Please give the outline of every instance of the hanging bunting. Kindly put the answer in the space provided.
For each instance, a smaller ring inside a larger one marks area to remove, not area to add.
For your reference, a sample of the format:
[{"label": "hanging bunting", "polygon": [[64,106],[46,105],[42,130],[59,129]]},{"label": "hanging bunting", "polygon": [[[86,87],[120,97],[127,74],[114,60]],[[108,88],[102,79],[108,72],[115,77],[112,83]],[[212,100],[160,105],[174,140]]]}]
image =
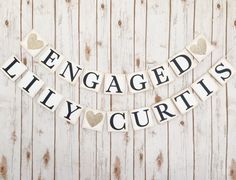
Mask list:
[{"label": "hanging bunting", "polygon": [[[131,123],[134,130],[139,130],[149,128],[155,125],[154,118],[160,123],[164,123],[190,111],[201,103],[198,101],[205,101],[220,89],[235,73],[234,67],[225,58],[221,59],[214,65],[203,75],[199,78],[190,86],[168,98],[150,106],[127,111],[103,111],[89,108],[85,108],[81,105],[73,101],[64,98],[60,93],[49,87],[44,87],[44,81],[31,71],[27,71],[27,67],[15,56],[11,56],[1,67],[1,71],[12,81],[16,81],[21,75],[22,77],[17,83],[18,87],[32,98],[39,94],[37,101],[43,107],[51,112],[58,111],[59,118],[75,125],[83,114],[83,120],[82,127],[88,129],[98,131],[102,131],[105,122],[107,122],[107,128],[109,132],[127,132]],[[133,93],[137,93],[142,92],[168,84],[196,67],[203,59],[211,53],[214,48],[203,35],[197,36],[185,49],[168,59],[167,63],[154,65],[147,70],[125,74],[121,74],[105,73],[92,70],[87,70],[78,64],[71,61],[66,60],[64,56],[51,47],[40,37],[38,33],[32,30],[21,43],[24,48],[43,66],[51,72],[55,72],[62,79],[69,83],[74,84],[80,80],[80,87],[93,91],[111,95],[123,95],[128,92]]]},{"label": "hanging bunting", "polygon": [[[73,84],[77,82],[79,76],[83,74],[81,86],[82,87],[88,90],[98,92],[102,90],[105,94],[118,95],[124,94],[128,92],[131,93],[138,93],[156,88],[160,87],[162,85],[168,84],[174,80],[179,77],[185,74],[197,66],[198,63],[200,62],[214,50],[214,46],[212,46],[205,36],[201,34],[194,39],[187,47],[180,52],[170,58],[165,64],[157,65],[147,70],[125,74],[121,74],[117,75],[103,72],[99,72],[94,70],[90,71],[83,68],[79,65],[70,61],[64,59],[66,58],[46,43],[39,35],[35,30],[29,32],[21,43],[24,48],[33,56],[37,56],[35,59],[44,67],[51,72],[55,72],[57,70],[59,76],[65,80]],[[101,88],[101,86],[104,82],[103,91]],[[127,77],[124,83],[124,75]],[[194,56],[197,60],[197,61],[192,57]]]}]

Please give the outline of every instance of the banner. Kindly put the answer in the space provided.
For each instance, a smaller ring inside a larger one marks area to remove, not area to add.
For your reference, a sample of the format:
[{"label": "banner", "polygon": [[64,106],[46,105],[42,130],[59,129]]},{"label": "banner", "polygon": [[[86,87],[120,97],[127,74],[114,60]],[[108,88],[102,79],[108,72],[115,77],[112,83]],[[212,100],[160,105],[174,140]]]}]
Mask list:
[{"label": "banner", "polygon": [[[163,123],[175,118],[180,115],[186,113],[196,107],[201,101],[205,101],[216,92],[235,74],[235,70],[231,64],[225,59],[220,60],[203,75],[189,87],[164,100],[150,106],[127,111],[128,110],[112,111],[106,112],[85,107],[75,102],[65,98],[58,92],[51,88],[46,86],[43,80],[31,71],[27,71],[27,67],[15,56],[11,56],[1,67],[2,72],[12,81],[16,81],[22,75],[23,75],[17,84],[20,89],[33,98],[38,92],[39,96],[37,102],[46,109],[53,112],[58,109],[59,117],[75,125],[82,114],[83,120],[82,127],[88,129],[98,131],[102,131],[105,122],[107,120],[108,132],[127,132],[130,121],[134,130],[138,130],[148,128],[155,125],[155,118],[159,123]],[[81,87],[95,92],[102,91],[106,94],[115,94],[136,93],[146,91],[168,83],[188,72],[204,59],[206,56],[212,52],[213,48],[204,36],[200,35],[195,39],[181,52],[170,58],[167,63],[154,66],[147,70],[125,74],[116,74],[87,70],[75,63],[68,61],[54,49],[49,46],[35,31],[31,31],[21,43],[24,48],[33,56],[37,59],[40,64],[52,72],[56,71],[58,76],[67,81],[73,84],[77,83],[80,76],[81,78]],[[105,89],[101,90],[102,82]]]},{"label": "banner", "polygon": [[[81,77],[81,87],[91,91],[97,92],[101,91],[105,94],[118,95],[123,95],[127,93],[137,93],[145,91],[162,86],[171,82],[177,78],[182,76],[194,68],[207,56],[212,52],[214,48],[207,39],[203,35],[199,35],[184,49],[180,52],[170,58],[166,63],[162,64],[158,64],[150,69],[137,72],[131,72],[127,74],[112,74],[104,72],[99,72],[95,70],[91,70],[85,69],[80,65],[68,60],[56,50],[51,47],[46,41],[42,39],[36,31],[32,30],[24,39],[21,44],[43,67],[47,69],[51,72],[56,72],[58,76],[72,84],[76,83],[79,77]],[[101,89],[102,83],[104,83],[103,89]]]}]

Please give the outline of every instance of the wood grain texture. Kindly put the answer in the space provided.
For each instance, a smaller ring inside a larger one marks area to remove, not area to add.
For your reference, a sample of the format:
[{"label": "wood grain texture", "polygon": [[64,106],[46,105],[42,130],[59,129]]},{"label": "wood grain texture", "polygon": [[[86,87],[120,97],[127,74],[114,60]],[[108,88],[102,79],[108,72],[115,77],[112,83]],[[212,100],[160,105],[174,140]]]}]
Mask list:
[{"label": "wood grain texture", "polygon": [[[95,70],[97,69],[96,50],[96,17],[97,13],[96,8],[96,1],[92,0],[80,0],[79,13],[79,38],[80,46],[79,50],[80,54],[79,59],[80,57],[80,63],[83,67],[87,67],[87,69]],[[96,177],[97,157],[96,159],[97,153],[96,132],[86,129],[82,129],[82,124],[83,116],[80,119],[80,130],[79,139],[80,137],[79,144],[80,142],[79,151],[79,155],[80,159],[79,164],[79,171],[81,179],[92,179]],[[96,103],[97,95],[95,92],[90,93],[90,92],[84,89],[80,89],[80,98],[80,103],[91,108],[96,108],[97,102]]]},{"label": "wood grain texture", "polygon": [[[111,55],[110,44],[111,41],[110,22],[111,19],[110,12],[111,5],[110,0],[100,0],[96,2],[98,3],[96,8],[97,12],[96,18],[97,16],[97,35],[96,39],[97,59],[97,69],[100,71],[106,72],[110,72],[111,70],[110,59]],[[111,137],[109,132],[108,134],[106,123],[105,123],[104,127],[104,131],[101,133],[97,133],[97,157],[96,161],[97,165],[96,168],[96,176],[98,180],[106,180],[110,179],[111,175],[110,161],[111,155],[110,153],[111,145],[110,141]],[[102,91],[101,93],[98,94],[97,101],[97,108],[98,108],[105,111],[110,110],[110,105],[111,99],[109,95],[104,95]]]},{"label": "wood grain texture", "polygon": [[[55,123],[55,165],[55,179],[79,179],[78,163],[79,165],[79,135],[78,137],[79,130],[78,125],[72,126],[68,123],[62,119],[61,120],[57,115]],[[57,1],[55,5],[56,9],[55,23],[56,43],[55,48],[67,58],[65,59],[79,64],[78,52],[79,46],[78,38],[79,36],[78,27],[79,23],[78,18],[79,4],[75,1],[69,3],[63,0]],[[79,102],[79,93],[78,82],[74,85],[62,80],[57,76],[56,81],[56,90],[61,93],[67,98],[76,102]]]},{"label": "wood grain texture", "polygon": [[[45,108],[39,105],[37,102],[38,95],[34,98],[33,119],[32,118],[33,126],[33,156],[32,154],[33,162],[33,179],[51,179],[55,178],[55,170],[54,172],[55,163],[55,114],[45,110]],[[45,0],[41,1],[33,1],[33,28],[38,29],[38,33],[47,40],[48,43],[54,48],[56,44],[55,31],[55,11],[56,13],[55,7],[55,3],[52,1],[49,2]],[[46,83],[44,84],[50,84],[50,88],[51,87],[55,89],[55,75],[50,72],[45,68],[43,68],[39,63],[33,63],[34,72]]]},{"label": "wood grain texture", "polygon": [[[10,0],[0,2],[0,40],[1,58],[0,65],[13,54],[17,55],[29,69],[38,75],[46,84],[55,89],[66,97],[86,107],[97,108],[105,111],[120,110],[129,110],[151,105],[172,95],[176,92],[188,86],[202,75],[219,59],[225,56],[236,67],[236,0],[168,0],[164,1],[156,0],[55,0],[51,1],[43,0]],[[82,128],[83,116],[74,127],[58,117],[58,112],[52,113],[39,106],[37,102],[38,95],[33,100],[19,90],[16,83],[10,82],[0,71],[0,180],[60,179],[103,180],[113,179],[118,180],[166,179],[183,180],[192,180],[219,179],[236,180],[236,93],[236,77],[233,78],[210,99],[202,103],[192,111],[165,124],[155,126],[146,130],[134,131],[129,121],[129,133],[108,133],[106,123],[103,132],[96,132]],[[80,64],[87,69],[116,73],[128,73],[145,69],[166,62],[168,58],[182,50],[199,33],[203,33],[216,47],[212,54],[193,70],[169,85],[135,95],[114,96],[91,92],[79,88],[80,79],[75,86],[62,80],[39,65],[20,45],[20,41],[33,27],[36,31],[69,60]]]},{"label": "wood grain texture", "polygon": [[[20,179],[21,143],[21,96],[21,92],[15,83],[10,83],[5,75],[4,77],[2,72],[0,79],[1,93],[1,101],[0,110],[1,120],[0,127],[1,131],[0,142],[0,178],[5,180],[6,179]],[[0,31],[2,35],[0,38],[2,43],[0,44],[1,49],[5,49],[5,51],[1,51],[1,58],[5,59],[9,58],[10,54],[16,54],[16,56],[20,57],[20,47],[19,42],[21,34],[20,27],[20,3],[15,4],[15,1],[12,0],[7,3],[2,4],[0,17],[3,23],[1,25]],[[15,13],[9,13],[13,11]],[[1,64],[5,61],[1,61]]]},{"label": "wood grain texture", "polygon": [[[137,0],[134,3],[134,30],[135,28],[134,37],[134,71],[141,71],[145,69],[146,69],[146,25],[147,21],[146,17],[147,5],[147,1],[143,1]],[[138,131],[134,132],[134,145],[133,149],[134,173],[134,179],[143,179],[145,178],[146,168],[145,170],[146,166],[145,141],[145,136],[146,130],[142,131]],[[147,93],[140,93],[142,94],[135,95],[134,98],[134,108],[138,108],[147,106],[146,105],[146,101],[145,94]]]},{"label": "wood grain texture", "polygon": [[[212,179],[224,179],[228,173],[225,171],[226,167],[226,149],[227,143],[226,145],[227,136],[226,132],[227,124],[227,108],[226,85],[222,90],[216,93],[214,97],[212,97],[212,112],[216,112],[212,114],[212,138],[211,136],[212,142],[212,163],[211,167],[212,171]],[[212,65],[216,63],[218,59],[222,58],[226,53],[226,32],[225,31],[226,27],[226,1],[218,1],[214,0],[212,8],[213,14],[213,18],[214,20],[212,26],[213,31],[212,34],[212,41],[216,46],[216,50],[212,54]],[[225,32],[225,33],[221,33],[221,32]]]},{"label": "wood grain texture", "polygon": [[[21,172],[21,178],[30,179],[34,178],[33,177],[33,157],[32,159],[33,153],[33,128],[32,130],[34,115],[33,117],[34,100],[28,97],[26,94],[22,93],[22,101],[21,105],[22,109],[21,124]],[[33,4],[29,0],[28,4],[27,1],[21,1],[20,5],[22,10],[21,17],[21,39],[32,29],[33,23]],[[33,66],[34,66],[33,58],[26,52],[22,49],[21,52],[21,57],[24,63],[27,65],[28,69],[34,72]]]},{"label": "wood grain texture", "polygon": [[[134,2],[125,0],[117,1],[113,0],[111,4],[111,71],[115,73],[126,73],[133,72],[134,68],[134,11]],[[133,169],[134,165],[133,158],[133,146],[134,148],[133,139],[133,133],[131,130],[131,122],[129,122],[129,133],[111,133],[111,179],[117,180],[118,179],[133,179],[134,175]],[[121,110],[119,109],[127,110],[133,108],[133,95],[127,95],[125,99],[118,96],[113,96],[111,100],[112,104],[111,109],[114,110]],[[129,59],[129,61],[126,60]]]},{"label": "wood grain texture", "polygon": [[[169,43],[169,35],[170,13],[170,1],[157,1],[147,1],[147,23],[146,32],[146,63],[147,67],[151,67],[157,64],[165,63],[168,58],[169,50],[168,51]],[[162,124],[146,130],[146,144],[145,148],[146,160],[146,179],[165,179],[169,178],[168,169],[169,162],[168,139],[168,124]],[[147,96],[146,105],[153,104],[155,101],[159,101],[160,99],[164,99],[168,97],[168,86],[164,86],[159,88],[154,91],[147,92]]]},{"label": "wood grain texture", "polygon": [[[168,148],[172,150],[169,152],[169,175],[170,179],[193,179],[193,162],[194,164],[193,157],[193,112],[191,111],[184,115],[179,117],[174,120],[169,122],[169,146]],[[194,7],[194,0],[190,0],[188,1],[171,1],[170,28],[169,29],[170,34],[169,41],[169,55],[172,56],[177,52],[183,50],[186,45],[191,41],[193,37]],[[170,96],[192,84],[192,75],[193,74],[189,73],[178,79],[175,83],[169,85],[169,94]],[[181,33],[181,36],[176,35]]]},{"label": "wood grain texture", "polygon": [[[202,103],[193,110],[194,114],[193,124],[194,142],[195,146],[194,147],[194,153],[195,159],[194,166],[195,170],[194,179],[212,179],[212,173],[211,169],[212,165],[212,115],[213,113],[211,99],[207,101]],[[195,11],[194,32],[194,36],[197,36],[198,33],[202,33],[206,36],[209,41],[212,41],[212,0],[207,1],[203,1],[195,0]],[[195,80],[205,73],[211,65],[211,56],[209,56],[201,63],[201,67],[194,68],[193,78]]]}]

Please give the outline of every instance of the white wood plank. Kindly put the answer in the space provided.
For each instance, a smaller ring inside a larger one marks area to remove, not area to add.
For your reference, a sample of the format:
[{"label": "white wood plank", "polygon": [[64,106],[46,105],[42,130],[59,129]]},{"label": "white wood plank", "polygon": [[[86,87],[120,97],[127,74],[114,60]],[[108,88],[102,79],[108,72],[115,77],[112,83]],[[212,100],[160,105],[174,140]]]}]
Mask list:
[{"label": "white wood plank", "polygon": [[[0,106],[0,115],[1,113],[0,122],[0,128],[1,132],[0,141],[0,179],[6,180],[7,179],[20,179],[20,156],[21,134],[21,92],[16,83],[9,80],[1,71],[0,76],[0,84],[1,90],[0,95],[1,99]],[[1,44],[0,45],[1,52],[0,53],[1,59],[0,67],[13,53],[19,57],[20,57],[20,46],[19,42],[20,38],[20,1],[11,0],[7,2],[1,2],[0,11],[0,17],[3,22],[0,29],[1,36],[0,37]]]},{"label": "white wood plank", "polygon": [[[26,95],[26,94],[22,93],[22,116],[21,129],[22,127],[21,134],[21,139],[22,143],[21,148],[21,178],[28,180],[32,179],[33,175],[33,163],[33,157],[32,159],[33,153],[33,147],[32,149],[33,143],[33,131],[32,127],[33,123],[33,107],[34,109],[33,99]],[[21,7],[22,11],[21,20],[21,38],[25,38],[24,37],[32,28],[32,22],[33,16],[32,11],[33,5],[32,1],[21,1]],[[32,58],[26,51],[22,50],[21,58],[24,63],[25,63],[29,70],[33,71],[33,60]]]},{"label": "white wood plank", "polygon": [[[226,87],[227,91],[227,102],[226,106],[227,110],[227,126],[226,130],[227,138],[226,161],[227,165],[226,170],[226,178],[230,180],[231,179],[236,179],[236,146],[235,142],[236,134],[235,128],[236,130],[236,123],[235,119],[236,111],[236,98],[235,94],[236,88],[236,80],[235,76],[227,83]],[[236,54],[236,48],[235,44],[236,34],[235,27],[236,29],[236,1],[232,0],[228,0],[227,7],[227,27],[226,31],[227,35],[226,43],[227,41],[226,47],[227,47],[226,51],[227,59],[235,68],[236,66],[236,60],[235,62]]]},{"label": "white wood plank", "polygon": [[[59,113],[60,109],[58,109],[57,113],[55,129],[55,179],[79,179],[79,135],[78,137],[79,129],[79,123],[74,125],[68,123],[63,119],[59,117]],[[60,0],[56,2],[56,47],[55,45],[56,50],[64,56],[66,61],[67,60],[75,63],[79,63],[79,57],[78,50],[79,46],[78,35],[78,8],[79,6],[78,1],[68,1]],[[56,82],[56,88],[57,92],[61,93],[65,97],[79,103],[79,91],[78,87],[79,85],[79,81],[76,82],[75,85],[72,85],[66,81],[60,80],[62,79],[57,75]]]},{"label": "white wood plank", "polygon": [[[170,1],[160,1],[157,0],[153,1],[147,1],[147,29],[146,50],[147,48],[146,57],[146,67],[152,67],[157,64],[161,64],[167,61],[168,57],[169,26],[169,20],[170,8],[169,10]],[[152,128],[146,130],[146,179],[168,179],[168,124],[167,123],[160,125],[159,123]],[[159,101],[168,97],[168,87],[169,86],[165,85],[155,90],[151,91],[147,93],[147,97],[146,104],[149,106]]]},{"label": "white wood plank", "polygon": [[[191,111],[184,115],[180,115],[169,123],[169,163],[169,179],[183,179],[187,180],[193,178],[193,129],[193,115]],[[170,53],[170,57],[174,55],[183,49],[188,43],[192,41],[193,37],[193,31],[194,9],[194,0],[187,1],[171,1],[170,35],[169,48]],[[187,87],[191,85],[192,81],[192,76],[190,72],[177,79],[174,83],[170,84],[169,89],[169,96],[170,96]]]},{"label": "white wood plank", "polygon": [[[227,174],[226,169],[226,147],[227,133],[226,135],[227,121],[226,90],[226,86],[222,87],[217,93],[212,96],[212,153],[212,179],[218,180],[225,179]],[[214,0],[213,3],[213,25],[212,40],[216,46],[216,48],[212,54],[212,66],[221,58],[225,55],[226,47],[225,41],[226,39],[226,30],[225,32],[226,24],[226,1],[222,0]]]},{"label": "white wood plank", "polygon": [[[80,47],[79,52],[80,50],[80,63],[85,69],[92,70],[96,70],[97,65],[96,60],[96,1],[92,0],[80,0],[80,10],[79,19],[80,23],[79,28],[80,36],[79,34]],[[80,121],[80,161],[79,165],[80,175],[80,179],[94,179],[96,176],[96,154],[97,156],[96,132],[88,129],[82,129],[82,123],[84,122]],[[96,109],[96,100],[97,96],[95,92],[90,91],[85,89],[80,88],[80,104],[84,106],[84,107],[88,106],[90,108]],[[80,120],[83,120],[83,116],[81,116]]]},{"label": "white wood plank", "polygon": [[[134,71],[142,71],[146,69],[146,19],[146,15],[147,1],[145,0],[135,0],[134,13],[135,11],[134,22],[134,33],[135,31],[134,38],[134,60],[135,66]],[[143,130],[139,131],[134,131],[134,145],[133,149],[134,155],[133,154],[134,162],[134,179],[145,179],[146,173],[146,166],[145,135],[145,131],[147,130]],[[145,94],[144,92],[137,95],[134,95],[134,109],[145,107],[146,98],[145,96],[146,92]],[[130,126],[132,126],[131,123],[130,121]]]},{"label": "white wood plank", "polygon": [[[33,160],[33,179],[53,179],[54,177],[54,124],[55,117],[53,112],[48,111],[43,107],[38,104],[37,101],[38,96],[35,96],[34,100],[33,117],[33,156],[32,154]],[[33,28],[41,35],[43,39],[45,39],[54,47],[55,39],[54,37],[55,33],[54,25],[55,27],[54,16],[54,1],[49,1],[44,0],[40,1],[33,1]],[[34,63],[33,68],[35,73],[44,81],[46,85],[51,86],[49,87],[54,88],[54,75],[43,67],[37,63]],[[36,59],[34,57],[34,62]]]},{"label": "white wood plank", "polygon": [[[111,69],[112,73],[128,73],[133,72],[134,68],[134,57],[133,53],[134,33],[134,2],[132,1],[120,0],[122,1],[112,1],[111,8],[111,59],[112,65]],[[133,180],[133,133],[132,126],[129,126],[129,131],[126,133],[115,133],[111,134],[111,179],[124,179]],[[112,110],[128,110],[133,108],[133,95],[128,95],[121,98],[117,96],[112,96]]]},{"label": "white wood plank", "polygon": [[[194,160],[195,158],[194,166],[195,170],[194,177],[196,179],[211,179],[211,172],[212,150],[212,129],[211,125],[212,116],[211,99],[209,99],[198,106],[194,109],[194,121],[193,127],[194,133]],[[198,33],[203,33],[211,43],[211,39],[212,33],[211,35],[212,25],[212,0],[206,1],[199,0],[195,0],[195,11],[194,34],[195,38]],[[211,56],[206,57],[201,63],[201,65],[196,67],[194,71],[194,80],[196,80],[202,75],[210,68],[211,64]]]},{"label": "white wood plank", "polygon": [[[106,72],[110,72],[110,52],[111,47],[110,40],[110,0],[98,0],[97,3],[97,39],[96,43],[97,53],[97,63],[98,71]],[[97,163],[96,172],[96,176],[98,180],[106,180],[110,179],[111,172],[110,163],[110,133],[108,132],[107,125],[107,121],[106,121],[103,127],[103,132],[97,134],[97,157],[96,161]],[[98,93],[97,100],[97,108],[101,110],[108,111],[110,110],[110,96],[106,95],[105,96],[102,91],[102,93]]]}]

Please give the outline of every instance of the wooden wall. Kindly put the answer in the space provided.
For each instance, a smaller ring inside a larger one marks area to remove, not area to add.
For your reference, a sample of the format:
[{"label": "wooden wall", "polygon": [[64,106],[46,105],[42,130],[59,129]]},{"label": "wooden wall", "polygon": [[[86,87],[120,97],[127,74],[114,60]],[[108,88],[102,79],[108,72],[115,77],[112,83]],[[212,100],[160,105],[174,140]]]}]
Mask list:
[{"label": "wooden wall", "polygon": [[[163,99],[188,86],[196,79],[206,72],[216,60],[224,56],[236,66],[236,0],[230,0],[7,0],[0,2],[0,61],[1,65],[10,55],[15,54],[20,57],[26,65],[49,85],[65,96],[83,105],[104,110],[121,110],[149,106],[159,99]],[[123,179],[132,180],[144,179],[203,180],[214,179],[212,180],[236,179],[236,78],[232,79],[229,83],[210,99],[202,104],[192,111],[168,123],[142,131],[132,131],[131,126],[128,133],[107,133],[106,126],[102,133],[81,129],[82,121],[74,127],[56,117],[58,113],[51,113],[40,107],[36,102],[36,98],[32,99],[22,93],[15,83],[11,82],[1,72],[0,77],[0,179],[23,180],[33,179],[44,180],[56,179],[61,180],[70,180],[74,179],[89,180]],[[216,50],[209,56],[193,71],[168,86],[144,93],[119,97],[93,93],[60,80],[42,67],[32,59],[20,45],[20,40],[33,28],[68,59],[81,64],[88,69],[118,73],[127,73],[145,69],[157,63],[164,62],[171,56],[181,50],[199,33],[204,33],[211,42],[217,46]]]}]

